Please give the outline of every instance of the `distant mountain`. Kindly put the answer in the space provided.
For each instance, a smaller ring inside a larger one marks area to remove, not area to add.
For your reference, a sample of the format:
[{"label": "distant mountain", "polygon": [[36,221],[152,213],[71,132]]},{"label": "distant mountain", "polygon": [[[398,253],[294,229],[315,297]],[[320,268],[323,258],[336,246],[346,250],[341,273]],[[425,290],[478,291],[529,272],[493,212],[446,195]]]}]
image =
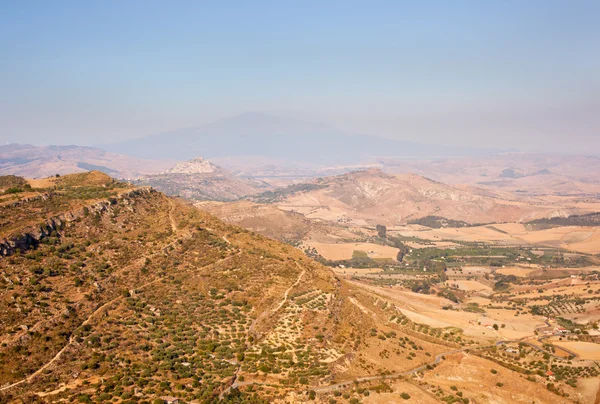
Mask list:
[{"label": "distant mountain", "polygon": [[188,159],[200,155],[210,158],[241,156],[258,156],[298,162],[325,164],[355,164],[362,159],[375,156],[391,156],[424,157],[473,155],[489,154],[493,150],[447,146],[437,146],[421,144],[395,139],[389,139],[365,135],[352,135],[326,125],[306,122],[294,119],[253,112],[249,112],[195,128],[183,129],[101,146],[107,150],[143,158],[157,158]]},{"label": "distant mountain", "polygon": [[264,191],[270,188],[267,184],[252,179],[239,177],[220,167],[200,157],[197,157],[189,161],[181,163],[159,174],[142,176],[133,182],[137,185],[151,186],[168,195],[180,196],[190,200],[204,200],[229,201]]},{"label": "distant mountain", "polygon": [[32,178],[40,178],[47,177],[57,174],[65,174],[97,170],[115,177],[124,178],[131,178],[146,174],[161,172],[173,163],[168,161],[158,161],[144,160],[128,156],[107,152],[98,148],[74,146],[47,146],[39,147],[31,145],[11,144],[0,146],[0,175],[17,175]]}]

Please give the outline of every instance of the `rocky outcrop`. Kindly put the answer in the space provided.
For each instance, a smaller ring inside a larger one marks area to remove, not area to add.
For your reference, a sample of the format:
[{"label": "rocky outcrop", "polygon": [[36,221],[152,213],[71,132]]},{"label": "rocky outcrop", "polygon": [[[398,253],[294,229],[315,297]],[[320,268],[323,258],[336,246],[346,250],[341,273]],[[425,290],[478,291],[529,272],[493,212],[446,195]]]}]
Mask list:
[{"label": "rocky outcrop", "polygon": [[211,174],[217,171],[220,171],[220,168],[212,164],[206,160],[201,157],[197,157],[197,158],[178,164],[173,167],[165,172],[160,174]]},{"label": "rocky outcrop", "polygon": [[[104,214],[110,211],[112,206],[119,205],[130,205],[134,203],[136,199],[142,196],[158,192],[152,188],[148,187],[141,187],[125,192],[111,198],[96,202],[90,205],[77,210],[64,213],[47,219],[42,223],[38,225],[29,227],[25,229],[19,234],[0,240],[0,256],[9,256],[20,251],[26,251],[30,249],[35,248],[41,243],[43,239],[53,235],[60,236],[60,233],[66,224],[82,218],[90,214]],[[46,194],[37,198],[48,198],[52,195]],[[28,202],[24,200],[15,203],[23,204]]]}]

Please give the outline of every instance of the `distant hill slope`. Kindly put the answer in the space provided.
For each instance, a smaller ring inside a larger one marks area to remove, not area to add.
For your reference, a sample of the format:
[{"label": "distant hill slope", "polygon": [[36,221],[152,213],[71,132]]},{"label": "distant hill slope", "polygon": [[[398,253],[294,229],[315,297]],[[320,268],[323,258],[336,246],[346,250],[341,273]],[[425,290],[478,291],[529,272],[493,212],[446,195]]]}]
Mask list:
[{"label": "distant hill slope", "polygon": [[431,159],[427,160],[409,160],[386,158],[380,159],[381,166],[386,172],[398,174],[415,173],[449,184],[468,184],[482,186],[492,189],[515,191],[528,195],[594,195],[600,192],[600,158],[592,156],[551,154],[547,153],[503,153],[482,157]]},{"label": "distant hill slope", "polygon": [[214,215],[227,223],[242,227],[269,237],[294,244],[302,240],[308,239],[333,242],[341,238],[350,239],[357,238],[356,234],[339,225],[309,219],[300,214],[280,209],[273,205],[259,204],[244,200],[239,202],[225,203],[204,202],[196,205]]},{"label": "distant hill slope", "polygon": [[[469,356],[475,357],[481,349],[488,349],[493,341],[474,337],[440,321],[442,329],[413,321],[401,310],[436,306],[452,303],[444,297],[406,292],[395,297],[385,293],[401,293],[401,289],[377,289],[337,275],[304,255],[296,248],[227,224],[183,201],[170,198],[151,188],[133,188],[96,171],[33,182],[37,186],[26,191],[2,195],[0,207],[0,387],[0,403],[154,403],[167,402],[204,403],[341,402],[360,402],[371,396],[387,402],[401,396],[399,390],[392,398],[390,383],[418,373],[420,378],[438,371],[436,366],[452,363],[461,350],[470,350]],[[471,374],[489,374],[489,368],[498,368],[498,377],[472,383],[478,391],[465,393],[472,402],[482,388],[495,388],[498,379],[519,384],[521,401],[561,402],[544,384],[524,379],[521,374],[479,357],[480,364]],[[492,401],[511,402],[514,392],[495,389]],[[435,396],[441,387],[432,386],[423,397]],[[7,185],[25,183],[12,177],[0,182]]]},{"label": "distant hill slope", "polygon": [[594,226],[600,226],[600,212],[591,213],[582,215],[574,215],[566,217],[557,217],[537,219],[529,222],[526,224],[534,225],[538,228],[550,227],[555,226],[581,226],[585,227]]},{"label": "distant hill slope", "polygon": [[191,200],[206,200],[229,201],[264,191],[270,187],[262,182],[236,176],[220,167],[213,164],[202,158],[198,157],[189,161],[178,164],[164,172],[159,174],[143,176],[135,180],[134,184],[151,186],[168,195],[175,195]]},{"label": "distant hill slope", "polygon": [[365,135],[350,135],[327,125],[310,123],[294,119],[259,113],[249,112],[195,128],[182,129],[169,132],[102,146],[106,150],[144,158],[162,158],[189,159],[200,154],[208,158],[243,156],[259,156],[291,161],[324,164],[357,163],[362,158],[373,156],[404,156],[419,157],[473,155],[489,154],[490,150],[460,147],[427,145],[393,139],[389,139]]},{"label": "distant hill slope", "polygon": [[272,203],[282,209],[301,213],[310,218],[363,225],[385,224],[390,225],[405,223],[430,216],[466,224],[532,220],[540,217],[563,215],[568,211],[559,206],[547,205],[532,205],[514,200],[507,200],[496,198],[474,188],[467,190],[443,184],[415,174],[392,175],[386,174],[379,170],[368,170],[332,177],[326,177],[307,184],[299,184],[252,197],[256,202]]},{"label": "distant hill slope", "polygon": [[128,156],[107,152],[97,148],[74,146],[46,146],[38,147],[30,145],[11,144],[0,146],[0,175],[10,174],[33,178],[42,178],[57,174],[65,174],[97,170],[119,178],[130,178],[145,174],[161,172],[173,163],[169,161],[156,161],[144,160]]}]

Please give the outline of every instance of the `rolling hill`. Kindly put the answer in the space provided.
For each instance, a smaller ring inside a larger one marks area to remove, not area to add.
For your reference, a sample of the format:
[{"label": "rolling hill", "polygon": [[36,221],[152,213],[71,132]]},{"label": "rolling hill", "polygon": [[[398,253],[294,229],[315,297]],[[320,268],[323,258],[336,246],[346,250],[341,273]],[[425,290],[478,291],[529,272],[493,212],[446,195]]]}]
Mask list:
[{"label": "rolling hill", "polygon": [[262,194],[252,198],[258,201],[274,203],[280,209],[301,213],[309,218],[338,222],[372,226],[376,224],[395,225],[430,216],[442,216],[447,219],[473,224],[480,223],[527,221],[542,217],[569,214],[570,210],[550,204],[530,204],[514,200],[496,198],[485,191],[476,188],[464,189],[443,184],[415,174],[389,175],[379,170],[367,170],[338,176],[323,178],[303,186],[299,184],[268,193],[270,199],[265,199]]},{"label": "rolling hill", "polygon": [[29,145],[12,144],[0,146],[0,174],[5,176],[9,174],[23,176],[30,178],[42,178],[57,174],[67,174],[94,170],[101,171],[118,178],[134,178],[140,175],[160,172],[172,165],[172,161],[158,160],[145,160],[108,152],[96,148],[76,146],[44,146],[40,147]]},{"label": "rolling hill", "polygon": [[[58,402],[183,403],[354,402],[380,399],[387,403],[407,396],[428,403],[435,397],[481,398],[481,384],[487,387],[484,398],[498,402],[569,402],[559,390],[546,390],[536,378],[524,379],[519,372],[491,361],[491,340],[479,331],[465,334],[450,323],[438,320],[435,326],[420,323],[429,317],[414,315],[414,311],[442,313],[440,306],[453,303],[444,297],[397,290],[396,294],[342,277],[305,256],[296,248],[225,223],[187,203],[169,197],[149,187],[136,188],[96,171],[32,181],[12,177],[0,179],[5,189],[0,196],[0,380],[0,401],[8,403]],[[474,386],[447,378],[447,369],[457,366],[472,368]],[[478,314],[449,312],[444,318],[448,321]],[[498,381],[520,386],[518,395]],[[489,377],[492,366],[500,369]],[[587,366],[582,372],[593,374]]]},{"label": "rolling hill", "polygon": [[228,171],[198,156],[197,158],[178,164],[166,171],[158,174],[143,176],[133,181],[136,185],[151,186],[168,195],[184,197],[189,200],[205,200],[228,201],[238,199],[245,196],[263,192],[271,187],[263,182],[234,175]]}]

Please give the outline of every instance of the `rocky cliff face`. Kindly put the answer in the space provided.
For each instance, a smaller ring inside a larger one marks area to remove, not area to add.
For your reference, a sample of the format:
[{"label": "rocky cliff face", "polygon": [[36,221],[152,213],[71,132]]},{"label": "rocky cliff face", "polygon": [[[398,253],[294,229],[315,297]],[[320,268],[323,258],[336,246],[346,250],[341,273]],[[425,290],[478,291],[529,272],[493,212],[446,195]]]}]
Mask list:
[{"label": "rocky cliff face", "polygon": [[[49,218],[40,224],[35,226],[29,227],[19,234],[13,235],[0,240],[0,256],[9,256],[20,251],[25,251],[37,247],[43,239],[52,235],[60,236],[60,232],[64,227],[65,224],[82,218],[91,214],[104,214],[110,212],[114,206],[128,206],[135,204],[135,200],[141,196],[158,192],[149,187],[144,187],[131,190],[105,200],[99,201],[77,210],[68,212]],[[21,205],[36,199],[46,199],[51,198],[51,194],[45,194],[37,197],[21,200],[14,203]]]}]

